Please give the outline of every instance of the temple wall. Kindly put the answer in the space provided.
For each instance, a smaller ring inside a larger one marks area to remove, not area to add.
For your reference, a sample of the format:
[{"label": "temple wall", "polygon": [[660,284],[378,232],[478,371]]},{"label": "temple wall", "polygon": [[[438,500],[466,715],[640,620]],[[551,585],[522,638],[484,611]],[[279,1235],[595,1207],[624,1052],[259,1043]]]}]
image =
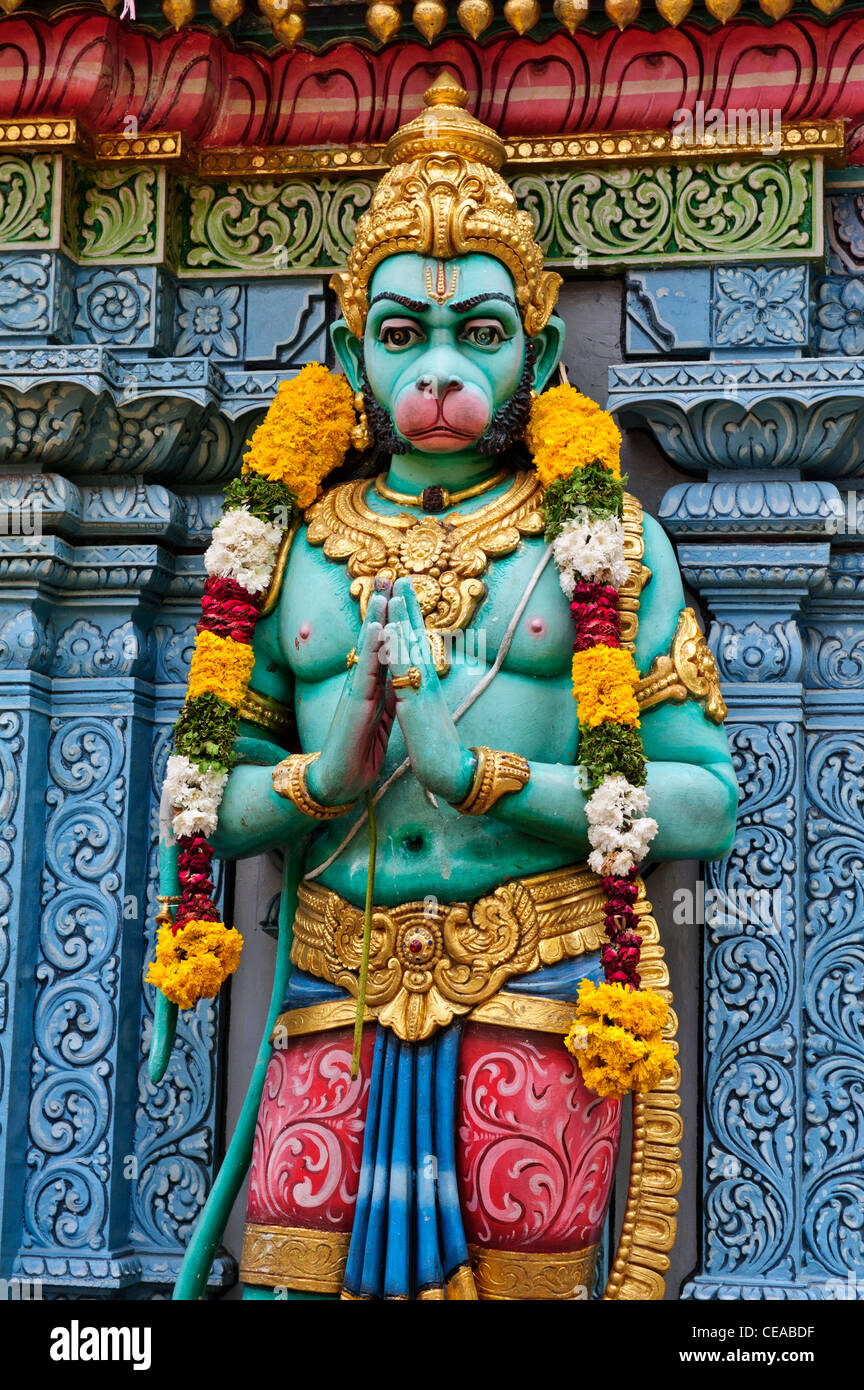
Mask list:
[{"label": "temple wall", "polygon": [[[237,1110],[256,1041],[272,942],[257,928],[274,888],[267,866],[242,864],[224,892],[250,944],[228,999],[184,1015],[166,1083],[154,1089],[144,1076],[152,1000],[139,982],[153,938],[156,792],[184,686],[203,577],[202,555],[224,481],[238,470],[244,443],[284,376],[326,353],[327,275],[344,257],[375,177],[367,148],[351,172],[270,170],[265,177],[226,157],[206,177],[162,137],[136,155],[86,147],[70,112],[27,137],[19,122],[0,154],[0,682],[4,697],[0,725],[0,1275],[39,1279],[62,1294],[146,1297],[170,1284]],[[685,1186],[668,1294],[698,1298],[821,1298],[864,1266],[861,1232],[864,1052],[861,1029],[864,712],[864,508],[858,508],[864,386],[864,187],[824,109],[775,150],[634,159],[619,141],[603,160],[586,147],[550,166],[531,141],[510,170],[516,194],[534,214],[549,262],[564,273],[570,379],[611,406],[625,429],[630,486],[669,530],[719,663],[743,802],[735,850],[703,878],[729,904],[744,891],[769,895],[767,922],[732,910],[705,924],[675,925],[675,892],[703,877],[693,866],[662,867],[648,884],[666,939],[682,1030]],[[214,1292],[233,1282],[236,1222],[211,1277]]]}]

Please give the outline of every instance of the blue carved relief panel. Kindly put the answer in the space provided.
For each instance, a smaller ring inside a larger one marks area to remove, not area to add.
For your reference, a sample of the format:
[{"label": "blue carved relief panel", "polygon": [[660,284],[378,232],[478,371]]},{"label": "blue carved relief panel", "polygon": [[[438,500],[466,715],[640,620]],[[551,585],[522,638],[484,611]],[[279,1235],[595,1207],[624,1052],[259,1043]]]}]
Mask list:
[{"label": "blue carved relief panel", "polygon": [[[216,1001],[180,1016],[178,1040],[165,1081],[155,1089],[145,1075],[154,999],[141,980],[154,938],[158,797],[173,724],[183,700],[204,581],[203,552],[219,513],[222,483],[238,471],[246,441],[284,378],[310,357],[327,358],[325,294],[318,277],[253,287],[243,282],[182,283],[160,264],[73,266],[60,251],[35,251],[0,259],[0,688],[0,1252],[0,1276],[34,1277],[55,1294],[136,1298],[170,1286],[218,1163],[221,1125],[218,1107],[222,1022]],[[234,1279],[234,1263],[220,1253],[210,1279],[214,1289]]]}]

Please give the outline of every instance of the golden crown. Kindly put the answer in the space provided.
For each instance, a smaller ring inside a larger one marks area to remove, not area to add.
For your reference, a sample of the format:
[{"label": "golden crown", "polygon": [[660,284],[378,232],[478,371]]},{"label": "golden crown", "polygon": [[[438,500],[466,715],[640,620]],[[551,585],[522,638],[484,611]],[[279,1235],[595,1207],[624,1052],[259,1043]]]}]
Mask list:
[{"label": "golden crown", "polygon": [[347,327],[357,336],[363,335],[368,304],[368,287],[373,271],[383,259],[403,251],[442,259],[478,251],[498,258],[513,275],[526,333],[533,337],[544,327],[555,306],[562,277],[543,268],[543,253],[535,240],[532,218],[518,208],[514,195],[500,173],[507,151],[498,135],[466,111],[468,94],[448,73],[442,73],[424,94],[425,111],[395,132],[384,151],[390,167],[380,181],[368,210],[359,219],[346,270],[335,273],[329,282],[337,294]]}]

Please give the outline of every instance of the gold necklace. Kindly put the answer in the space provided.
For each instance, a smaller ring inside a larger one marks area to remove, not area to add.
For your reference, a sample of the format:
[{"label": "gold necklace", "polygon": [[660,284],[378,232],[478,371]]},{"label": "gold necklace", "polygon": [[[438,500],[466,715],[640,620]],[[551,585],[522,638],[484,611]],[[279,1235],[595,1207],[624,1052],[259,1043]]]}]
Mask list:
[{"label": "gold necklace", "polygon": [[439,512],[489,491],[504,481],[509,475],[507,469],[502,469],[486,480],[471,487],[454,492],[437,485],[428,486],[416,495],[402,493],[388,487],[383,480],[384,474],[378,475],[375,481],[376,490],[381,497],[399,505],[417,506],[428,512]]}]

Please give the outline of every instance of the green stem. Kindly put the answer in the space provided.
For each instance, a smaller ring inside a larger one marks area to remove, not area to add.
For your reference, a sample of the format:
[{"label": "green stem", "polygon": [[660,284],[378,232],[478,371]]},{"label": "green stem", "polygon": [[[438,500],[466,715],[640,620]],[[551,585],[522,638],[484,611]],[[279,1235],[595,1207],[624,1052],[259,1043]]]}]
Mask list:
[{"label": "green stem", "polygon": [[291,971],[290,954],[299,883],[301,875],[300,854],[298,850],[286,863],[283,880],[275,976],[267,1020],[249,1088],[232,1139],[188,1245],[173,1292],[174,1301],[198,1300],[203,1297],[213,1260],[217,1252],[229,1216],[251,1161],[255,1127],[272,1048],[270,1038],[278,1017]]},{"label": "green stem", "polygon": [[358,990],[351,1069],[352,1079],[358,1076],[361,1047],[370,950],[374,893],[374,881],[377,847],[377,830],[371,793],[367,789],[365,796],[369,827],[369,855],[365,903],[363,945]]}]

